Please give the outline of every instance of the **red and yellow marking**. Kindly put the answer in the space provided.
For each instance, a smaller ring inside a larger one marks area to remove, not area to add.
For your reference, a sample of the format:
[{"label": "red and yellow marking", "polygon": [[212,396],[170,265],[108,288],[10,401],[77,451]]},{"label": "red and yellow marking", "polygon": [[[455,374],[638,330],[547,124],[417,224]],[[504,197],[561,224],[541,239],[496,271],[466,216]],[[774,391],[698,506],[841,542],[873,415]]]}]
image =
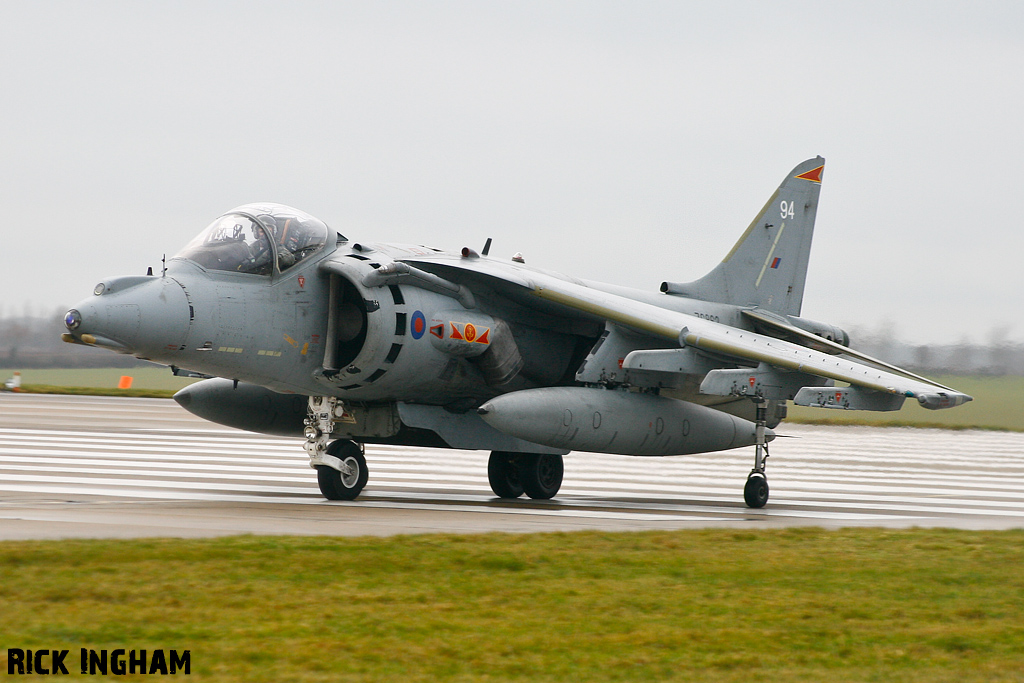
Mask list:
[{"label": "red and yellow marking", "polygon": [[821,183],[821,176],[823,169],[823,165],[799,175],[795,176],[795,178],[808,180],[817,183]]},{"label": "red and yellow marking", "polygon": [[[489,336],[490,328],[486,328],[478,329],[473,323],[463,323],[449,322],[450,328],[448,337],[451,339],[465,341],[469,343],[477,343],[489,345]],[[434,328],[431,328],[431,332],[434,333]]]}]

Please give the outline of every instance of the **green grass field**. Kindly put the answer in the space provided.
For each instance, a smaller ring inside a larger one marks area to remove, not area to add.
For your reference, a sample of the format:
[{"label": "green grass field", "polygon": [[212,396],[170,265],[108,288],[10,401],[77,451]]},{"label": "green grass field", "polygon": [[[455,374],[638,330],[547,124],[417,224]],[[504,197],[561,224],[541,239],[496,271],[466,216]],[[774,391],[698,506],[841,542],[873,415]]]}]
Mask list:
[{"label": "green grass field", "polygon": [[77,676],[77,648],[190,649],[194,680],[243,681],[804,681],[1024,681],[1024,531],[988,532],[941,530],[791,529],[657,532],[361,538],[235,537],[207,540],[0,542],[0,628],[6,647],[70,649]]},{"label": "green grass field", "polygon": [[12,376],[14,369],[21,372],[23,385],[40,385],[65,388],[83,388],[116,391],[120,377],[125,375],[133,377],[132,389],[147,390],[176,391],[196,381],[195,379],[175,377],[168,368],[154,366],[150,367],[129,369],[121,368],[77,369],[36,369],[0,368],[0,384]]}]

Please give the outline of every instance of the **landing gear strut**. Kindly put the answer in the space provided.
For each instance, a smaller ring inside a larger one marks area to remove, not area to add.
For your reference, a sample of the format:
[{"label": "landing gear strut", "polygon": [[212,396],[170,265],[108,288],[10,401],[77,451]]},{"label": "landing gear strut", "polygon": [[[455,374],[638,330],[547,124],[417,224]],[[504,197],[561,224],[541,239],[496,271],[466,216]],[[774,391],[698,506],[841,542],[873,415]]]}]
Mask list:
[{"label": "landing gear strut", "polygon": [[562,482],[564,470],[562,455],[517,453],[511,452],[495,451],[491,453],[488,465],[488,478],[493,492],[500,498],[517,498],[524,493],[532,499],[550,499],[556,495]]},{"label": "landing gear strut", "polygon": [[758,398],[755,402],[756,407],[755,430],[755,458],[754,467],[748,476],[744,491],[744,498],[748,507],[755,508],[762,508],[767,503],[769,495],[769,487],[767,482],[765,470],[766,460],[769,456],[765,434],[767,410],[767,401]]},{"label": "landing gear strut", "polygon": [[318,484],[322,494],[329,500],[354,500],[368,481],[368,471],[364,455],[360,446],[353,441],[342,439],[336,440],[328,445],[330,435],[334,428],[334,422],[345,417],[344,405],[334,397],[310,396],[304,432],[307,440],[304,447],[310,459],[310,466],[317,471]]}]

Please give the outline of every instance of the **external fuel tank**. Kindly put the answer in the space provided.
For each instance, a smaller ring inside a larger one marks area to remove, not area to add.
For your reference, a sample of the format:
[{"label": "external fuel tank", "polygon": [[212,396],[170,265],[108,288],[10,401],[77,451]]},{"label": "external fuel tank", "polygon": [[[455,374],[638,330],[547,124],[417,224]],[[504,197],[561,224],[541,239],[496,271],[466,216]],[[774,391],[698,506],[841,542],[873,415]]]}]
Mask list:
[{"label": "external fuel tank", "polygon": [[[704,406],[652,394],[623,390],[581,387],[552,387],[519,391],[492,398],[477,410],[485,422],[505,434],[551,447],[590,452],[651,456],[679,455],[731,449],[755,444],[755,423]],[[774,432],[766,429],[766,439],[774,439]]]}]

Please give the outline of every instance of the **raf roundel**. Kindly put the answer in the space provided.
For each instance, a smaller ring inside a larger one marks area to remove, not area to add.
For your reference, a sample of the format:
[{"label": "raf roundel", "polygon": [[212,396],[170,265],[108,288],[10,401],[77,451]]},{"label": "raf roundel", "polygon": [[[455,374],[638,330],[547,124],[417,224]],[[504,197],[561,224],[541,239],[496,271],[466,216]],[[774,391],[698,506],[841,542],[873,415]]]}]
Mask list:
[{"label": "raf roundel", "polygon": [[414,339],[418,339],[422,338],[426,330],[426,323],[424,314],[418,310],[413,313],[410,325],[411,329],[411,334]]}]

